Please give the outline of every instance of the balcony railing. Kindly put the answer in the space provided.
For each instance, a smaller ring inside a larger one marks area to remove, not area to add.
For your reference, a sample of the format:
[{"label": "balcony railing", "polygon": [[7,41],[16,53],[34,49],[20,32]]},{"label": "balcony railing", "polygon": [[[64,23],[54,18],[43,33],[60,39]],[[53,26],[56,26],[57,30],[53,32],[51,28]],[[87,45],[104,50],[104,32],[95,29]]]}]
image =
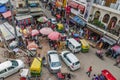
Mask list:
[{"label": "balcony railing", "polygon": [[112,29],[109,29],[103,24],[99,21],[97,20],[92,20],[94,21],[89,21],[89,23],[95,26],[108,32],[114,35],[119,36],[120,32],[120,31],[115,29],[116,28]]}]

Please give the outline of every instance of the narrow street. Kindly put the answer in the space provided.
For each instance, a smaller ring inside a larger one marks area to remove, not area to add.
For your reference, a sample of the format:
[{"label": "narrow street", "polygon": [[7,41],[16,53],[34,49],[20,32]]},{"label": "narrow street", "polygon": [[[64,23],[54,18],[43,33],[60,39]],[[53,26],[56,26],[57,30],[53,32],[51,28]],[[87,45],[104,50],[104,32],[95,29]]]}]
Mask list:
[{"label": "narrow street", "polygon": [[[72,78],[71,80],[91,80],[91,78],[89,78],[86,74],[86,72],[90,65],[91,66],[93,67],[92,75],[91,76],[94,74],[100,74],[101,72],[101,70],[106,69],[110,71],[117,79],[118,80],[120,80],[120,76],[119,78],[120,73],[120,69],[118,67],[114,66],[113,65],[115,61],[112,59],[107,57],[103,57],[106,59],[104,60],[102,60],[98,58],[95,54],[96,50],[95,48],[90,48],[89,53],[81,53],[81,52],[77,54],[75,54],[79,59],[81,64],[81,68],[79,70],[72,72],[70,72],[74,75],[75,75],[74,79]],[[49,80],[47,79],[51,78],[51,80],[56,80],[56,78],[52,73],[51,75],[47,68],[43,67],[42,70],[42,74],[41,79],[44,80]],[[40,50],[41,55],[45,55],[48,50],[50,50],[50,49],[46,40],[44,38],[41,42],[43,47],[42,50]],[[19,73],[15,74],[5,79],[6,80],[19,80]],[[66,66],[63,62],[62,60],[62,67],[65,68],[66,68]],[[1,60],[5,60],[1,58],[0,58]],[[0,50],[2,50],[1,48]]]}]

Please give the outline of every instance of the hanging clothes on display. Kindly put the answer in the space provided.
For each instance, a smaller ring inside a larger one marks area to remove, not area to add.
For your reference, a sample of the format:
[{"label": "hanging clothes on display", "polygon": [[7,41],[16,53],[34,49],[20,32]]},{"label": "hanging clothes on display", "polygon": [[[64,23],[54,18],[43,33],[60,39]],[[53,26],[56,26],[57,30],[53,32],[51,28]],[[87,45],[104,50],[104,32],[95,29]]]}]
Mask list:
[{"label": "hanging clothes on display", "polygon": [[20,27],[23,26],[25,27],[31,25],[33,22],[32,16],[30,15],[26,15],[24,16],[17,16],[16,19],[17,23]]}]

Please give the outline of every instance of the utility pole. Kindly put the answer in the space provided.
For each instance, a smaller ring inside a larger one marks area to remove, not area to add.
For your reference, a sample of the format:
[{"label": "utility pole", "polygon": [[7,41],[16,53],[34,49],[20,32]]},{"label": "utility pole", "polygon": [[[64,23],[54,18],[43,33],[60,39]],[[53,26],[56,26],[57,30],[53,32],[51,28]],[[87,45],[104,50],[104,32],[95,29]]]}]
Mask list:
[{"label": "utility pole", "polygon": [[16,27],[14,20],[15,22],[14,17],[13,13],[14,14],[13,12],[12,5],[10,1],[10,0],[9,1],[10,8],[12,20],[12,24],[14,28],[15,38],[17,41],[18,43],[18,39]]}]

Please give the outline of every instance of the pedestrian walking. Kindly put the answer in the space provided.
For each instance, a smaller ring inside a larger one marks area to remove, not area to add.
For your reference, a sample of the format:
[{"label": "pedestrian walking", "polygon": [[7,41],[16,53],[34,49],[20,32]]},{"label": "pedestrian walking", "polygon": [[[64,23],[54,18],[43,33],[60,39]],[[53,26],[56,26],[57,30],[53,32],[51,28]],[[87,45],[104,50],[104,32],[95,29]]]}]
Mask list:
[{"label": "pedestrian walking", "polygon": [[88,76],[89,78],[90,76],[92,71],[92,67],[91,65],[86,73]]}]

